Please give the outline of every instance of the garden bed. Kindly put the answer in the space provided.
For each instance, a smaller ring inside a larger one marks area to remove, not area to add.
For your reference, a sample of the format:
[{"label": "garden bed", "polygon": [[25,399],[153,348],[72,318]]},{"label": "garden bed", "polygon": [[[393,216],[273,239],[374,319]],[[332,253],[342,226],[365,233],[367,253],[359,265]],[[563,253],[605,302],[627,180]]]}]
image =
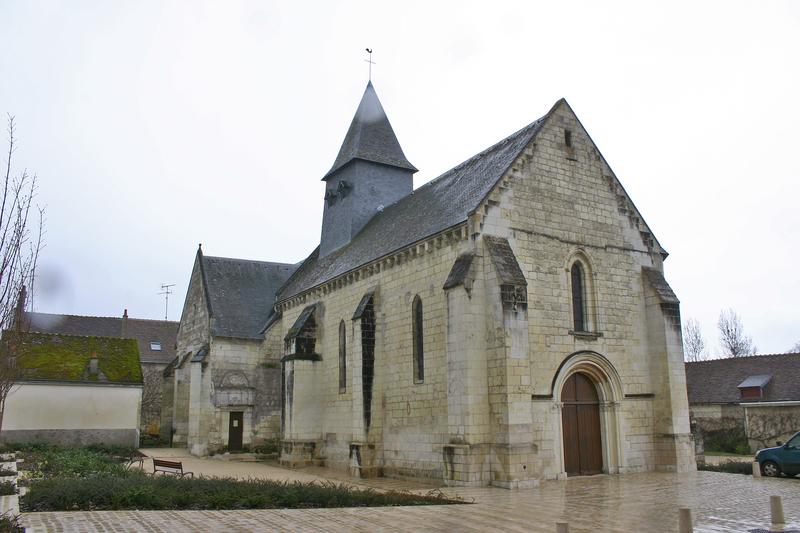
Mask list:
[{"label": "garden bed", "polygon": [[20,497],[20,509],[25,512],[87,510],[206,510],[353,507],[454,504],[463,502],[448,498],[438,491],[425,494],[392,491],[383,492],[327,482],[302,483],[257,479],[243,481],[230,478],[181,478],[168,475],[151,476],[137,469],[127,469],[125,460],[132,450],[95,446],[66,448],[43,445],[12,445],[25,460],[21,464],[22,482],[28,486],[26,494]]},{"label": "garden bed", "polygon": [[32,484],[27,494],[21,498],[21,508],[25,512],[79,510],[203,510],[352,507],[451,504],[456,502],[446,498],[441,493],[425,495],[396,492],[379,492],[372,490],[360,490],[344,485],[256,480],[241,481],[232,479],[212,478],[187,479],[168,476],[151,476],[138,471],[124,476],[102,476],[83,478],[55,478],[38,481]]}]

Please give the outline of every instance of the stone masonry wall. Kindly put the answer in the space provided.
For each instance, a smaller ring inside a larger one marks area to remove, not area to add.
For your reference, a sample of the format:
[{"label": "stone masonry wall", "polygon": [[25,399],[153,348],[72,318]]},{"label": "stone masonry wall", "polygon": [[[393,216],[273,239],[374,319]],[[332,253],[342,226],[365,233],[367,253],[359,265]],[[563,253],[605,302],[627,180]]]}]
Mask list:
[{"label": "stone masonry wall", "polygon": [[762,448],[775,446],[778,441],[785,443],[800,429],[800,405],[776,406],[768,406],[745,406],[746,416],[746,425],[745,429],[752,452]]},{"label": "stone masonry wall", "polygon": [[[690,442],[685,386],[675,370],[680,354],[680,337],[656,302],[647,303],[642,267],[662,269],[661,249],[570,109],[563,102],[470,221],[463,238],[426,242],[348,278],[310,292],[285,309],[282,321],[275,324],[282,338],[305,306],[320,302],[318,351],[322,361],[292,363],[294,408],[315,415],[291,417],[285,438],[316,442],[316,454],[330,466],[346,468],[354,463],[349,444],[356,440],[360,450],[374,448],[375,458],[387,474],[440,477],[453,474],[459,460],[472,463],[464,481],[486,483],[489,470],[502,486],[523,486],[520,481],[564,476],[559,390],[552,390],[562,364],[575,353],[596,353],[610,365],[608,383],[603,385],[601,410],[605,470],[614,473],[672,467],[690,469],[685,450]],[[512,315],[499,310],[497,280],[485,258],[476,260],[478,279],[468,295],[458,286],[449,295],[441,288],[458,254],[470,251],[482,257],[481,234],[507,238],[528,282],[527,315]],[[376,337],[372,426],[364,436],[360,396],[360,332],[351,317],[363,294],[375,290]],[[588,335],[574,334],[568,269],[576,256],[587,266]],[[413,382],[411,304],[415,295],[421,296],[424,311],[425,377],[423,384]],[[343,319],[347,328],[347,389],[340,392],[338,377],[338,327]],[[507,409],[495,401],[504,394],[508,401]],[[566,146],[564,130],[571,130],[571,146]],[[455,332],[480,331],[459,339]],[[469,360],[456,356],[459,349],[471,355]]]},{"label": "stone masonry wall", "polygon": [[725,430],[741,430],[746,435],[751,451],[755,452],[762,448],[775,446],[776,441],[786,442],[797,430],[800,426],[800,406],[794,405],[771,405],[764,403],[754,405],[726,404],[696,404],[691,406],[691,416],[698,430],[703,434]]},{"label": "stone masonry wall", "polygon": [[173,433],[173,445],[186,445],[189,431],[189,398],[190,366],[188,354],[195,354],[201,347],[210,342],[209,319],[203,285],[199,259],[196,257],[188,288],[176,341],[176,353],[183,364],[175,369],[172,377],[173,383],[172,411],[173,415],[172,429]]},{"label": "stone masonry wall", "polygon": [[142,399],[142,407],[140,423],[140,430],[143,435],[158,435],[160,430],[164,383],[163,372],[166,366],[164,363],[142,363],[142,367],[144,383]]},{"label": "stone masonry wall", "polygon": [[[400,263],[338,289],[326,297],[311,298],[285,312],[280,326],[282,338],[305,306],[318,301],[324,301],[324,317],[317,319],[319,335],[317,347],[323,361],[302,364],[314,366],[301,378],[301,369],[296,370],[295,399],[306,395],[320,413],[321,426],[317,426],[307,417],[294,417],[291,438],[316,435],[327,465],[346,469],[350,461],[349,443],[354,440],[354,428],[361,427],[360,368],[354,369],[353,346],[360,343],[360,330],[351,317],[365,293],[376,289],[375,302],[376,325],[375,370],[372,406],[372,422],[366,441],[375,444],[385,472],[390,474],[441,477],[443,472],[442,448],[447,442],[447,391],[445,355],[446,299],[442,286],[457,256],[470,245],[464,239],[439,246],[421,246]],[[424,382],[414,383],[412,364],[412,302],[416,294],[422,299],[424,322]],[[339,324],[343,319],[346,327],[347,365],[348,386],[344,392],[339,391],[338,338]]]},{"label": "stone masonry wall", "polygon": [[745,417],[744,408],[736,404],[714,404],[698,405],[696,404],[691,406],[691,417],[696,423],[699,430],[705,433],[712,431],[740,428],[744,427],[745,423]]},{"label": "stone masonry wall", "polygon": [[278,437],[280,428],[280,368],[277,361],[263,355],[261,341],[215,337],[212,342],[208,365],[201,369],[202,389],[198,397],[199,403],[193,407],[203,422],[198,429],[198,435],[190,435],[190,445],[200,444],[206,448],[205,453],[223,450],[228,444],[229,412],[243,411],[243,446],[257,445],[265,440]]},{"label": "stone masonry wall", "polygon": [[[474,229],[492,235],[507,236],[528,280],[531,374],[533,395],[554,397],[535,409],[535,438],[546,478],[557,475],[561,441],[557,392],[550,389],[558,367],[569,354],[585,350],[597,352],[607,357],[619,374],[626,398],[619,398],[622,442],[620,471],[649,470],[655,467],[654,447],[655,427],[654,400],[647,397],[655,395],[661,370],[653,374],[654,353],[651,349],[644,309],[644,291],[641,268],[646,266],[660,269],[662,259],[648,229],[623,193],[614,176],[569,108],[563,103],[508,173],[505,186],[501,184],[489,199],[493,207],[473,218]],[[569,273],[572,258],[580,256],[587,265],[588,318],[591,329],[599,336],[581,336],[572,334],[573,325]],[[566,146],[564,130],[571,131],[571,147]]]}]

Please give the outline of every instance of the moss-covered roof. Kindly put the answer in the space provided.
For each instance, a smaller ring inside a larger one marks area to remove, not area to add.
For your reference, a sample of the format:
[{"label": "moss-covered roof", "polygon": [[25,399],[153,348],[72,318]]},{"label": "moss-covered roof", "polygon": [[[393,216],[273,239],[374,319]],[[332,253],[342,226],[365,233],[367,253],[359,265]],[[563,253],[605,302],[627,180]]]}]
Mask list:
[{"label": "moss-covered roof", "polygon": [[[128,339],[43,333],[23,333],[19,342],[12,342],[13,333],[4,332],[3,339],[7,347],[17,347],[11,350],[18,354],[17,365],[22,371],[21,379],[87,382],[130,383],[142,383],[143,379],[137,342],[133,339]],[[90,372],[90,362],[94,354],[97,358],[97,373]]]}]

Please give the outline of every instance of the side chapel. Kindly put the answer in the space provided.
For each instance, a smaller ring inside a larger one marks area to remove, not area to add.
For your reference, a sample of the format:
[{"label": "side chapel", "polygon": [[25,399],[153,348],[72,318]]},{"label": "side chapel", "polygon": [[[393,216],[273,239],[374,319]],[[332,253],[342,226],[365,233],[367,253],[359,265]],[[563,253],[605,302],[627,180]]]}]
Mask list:
[{"label": "side chapel", "polygon": [[[403,152],[374,89],[369,82],[332,168],[325,174],[324,213],[319,246],[299,265],[261,264],[277,273],[247,280],[217,270],[225,289],[210,302],[202,252],[198,252],[178,336],[178,356],[165,373],[173,389],[172,441],[198,454],[279,436],[282,444],[281,463],[292,465],[322,464],[361,476],[389,475],[439,478],[452,485],[493,485],[511,488],[534,486],[539,480],[578,475],[656,470],[687,471],[696,468],[688,414],[678,300],[663,276],[663,263],[667,255],[567,102],[560,99],[547,114],[419,188],[413,189],[414,167]],[[224,337],[241,328],[246,338]],[[212,333],[222,321],[228,328]]]}]

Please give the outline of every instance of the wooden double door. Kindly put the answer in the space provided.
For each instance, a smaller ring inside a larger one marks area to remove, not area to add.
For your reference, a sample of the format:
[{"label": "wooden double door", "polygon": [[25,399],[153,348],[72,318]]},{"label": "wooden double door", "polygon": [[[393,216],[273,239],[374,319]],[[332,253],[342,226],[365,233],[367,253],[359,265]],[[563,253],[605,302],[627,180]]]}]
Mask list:
[{"label": "wooden double door", "polygon": [[563,438],[565,465],[567,476],[584,475],[592,475],[602,473],[603,467],[599,398],[595,384],[587,375],[580,373],[575,373],[567,379],[561,393]]}]

